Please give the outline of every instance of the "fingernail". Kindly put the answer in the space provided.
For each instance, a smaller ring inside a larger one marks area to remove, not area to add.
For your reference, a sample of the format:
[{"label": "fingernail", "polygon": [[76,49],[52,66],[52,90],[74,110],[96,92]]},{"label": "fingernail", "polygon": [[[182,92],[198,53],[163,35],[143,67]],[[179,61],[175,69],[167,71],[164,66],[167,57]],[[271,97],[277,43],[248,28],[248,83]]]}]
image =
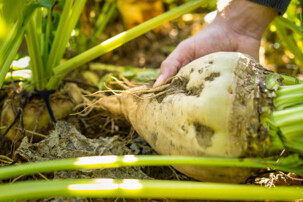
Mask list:
[{"label": "fingernail", "polygon": [[160,75],[157,79],[153,86],[154,87],[156,87],[162,85],[164,82],[164,78],[162,74],[160,74]]}]

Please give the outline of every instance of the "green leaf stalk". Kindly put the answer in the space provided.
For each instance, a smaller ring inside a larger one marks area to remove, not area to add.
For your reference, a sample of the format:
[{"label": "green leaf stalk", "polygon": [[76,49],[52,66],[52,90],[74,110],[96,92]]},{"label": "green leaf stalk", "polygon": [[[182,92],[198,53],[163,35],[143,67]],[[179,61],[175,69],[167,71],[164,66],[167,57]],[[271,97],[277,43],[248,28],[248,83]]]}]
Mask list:
[{"label": "green leaf stalk", "polygon": [[193,182],[168,181],[152,180],[120,179],[71,179],[69,180],[33,181],[23,182],[19,182],[11,184],[0,185],[0,200],[13,200],[36,199],[59,196],[70,197],[110,198],[153,198],[162,199],[166,198],[175,199],[188,199],[225,200],[276,200],[289,201],[303,198],[303,190],[299,187],[278,187],[268,188],[259,186],[245,185],[237,185],[213,183]]},{"label": "green leaf stalk", "polygon": [[92,169],[137,166],[167,166],[171,165],[176,166],[182,165],[193,166],[208,166],[231,167],[242,167],[261,168],[265,169],[268,168],[275,169],[287,172],[293,172],[303,176],[303,160],[297,155],[292,155],[286,158],[280,158],[279,162],[276,158],[260,159],[253,159],[245,158],[241,159],[237,158],[225,158],[182,156],[155,156],[157,155],[150,156],[146,155],[142,156],[134,155],[117,156],[111,155],[113,156],[94,156],[65,159],[47,161],[26,163],[19,165],[9,166],[0,168],[0,179],[2,180],[12,178],[21,175],[29,175],[37,173],[49,172],[63,170]]}]

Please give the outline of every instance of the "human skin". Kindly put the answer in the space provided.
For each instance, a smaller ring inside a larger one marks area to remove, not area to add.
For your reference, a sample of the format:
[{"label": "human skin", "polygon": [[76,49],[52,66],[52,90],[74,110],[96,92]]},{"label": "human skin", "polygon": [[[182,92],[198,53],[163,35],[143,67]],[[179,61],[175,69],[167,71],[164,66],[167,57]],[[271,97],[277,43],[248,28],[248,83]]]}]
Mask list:
[{"label": "human skin", "polygon": [[218,4],[217,15],[214,21],[195,35],[181,42],[171,54],[161,63],[160,74],[154,85],[154,87],[158,86],[164,83],[178,72],[181,67],[198,58],[211,53],[220,51],[235,52],[240,52],[245,53],[253,57],[257,60],[259,59],[259,53],[260,41],[263,33],[271,21],[277,16],[278,12],[276,9],[271,8],[245,0],[221,0]]}]

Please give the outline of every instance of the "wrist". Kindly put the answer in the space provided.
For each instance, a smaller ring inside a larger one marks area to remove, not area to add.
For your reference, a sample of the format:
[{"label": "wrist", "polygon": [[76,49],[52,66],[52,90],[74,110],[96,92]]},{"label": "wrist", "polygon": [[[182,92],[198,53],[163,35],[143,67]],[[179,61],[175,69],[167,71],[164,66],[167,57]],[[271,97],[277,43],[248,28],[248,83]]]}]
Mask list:
[{"label": "wrist", "polygon": [[271,8],[255,3],[251,2],[247,0],[230,0],[226,1],[219,1],[218,6],[218,12],[217,16],[215,20],[220,21],[224,23],[237,33],[241,35],[245,35],[259,40],[261,39],[263,33],[272,20],[277,16],[278,12],[276,9]]}]

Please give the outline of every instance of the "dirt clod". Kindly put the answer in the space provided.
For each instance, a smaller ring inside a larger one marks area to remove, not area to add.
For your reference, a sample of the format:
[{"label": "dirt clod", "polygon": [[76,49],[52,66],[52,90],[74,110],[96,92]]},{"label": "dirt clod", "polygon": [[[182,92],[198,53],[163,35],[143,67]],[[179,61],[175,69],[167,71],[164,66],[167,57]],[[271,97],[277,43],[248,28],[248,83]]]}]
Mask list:
[{"label": "dirt clod", "polygon": [[188,78],[182,77],[175,77],[172,81],[170,85],[165,89],[164,93],[159,96],[156,96],[158,103],[161,103],[165,97],[167,97],[169,95],[182,92],[185,93],[187,92],[186,87],[186,86],[188,82]]},{"label": "dirt clod", "polygon": [[214,135],[214,131],[213,129],[209,127],[196,122],[195,121],[194,126],[196,131],[196,135],[197,141],[199,144],[200,145],[204,148],[210,147],[212,144],[212,136]]},{"label": "dirt clod", "polygon": [[[131,154],[132,152],[125,144],[122,139],[118,136],[107,137],[105,138],[100,137],[97,139],[90,139],[85,137],[72,126],[64,122],[58,122],[55,129],[46,139],[34,144],[29,143],[28,138],[24,138],[19,148],[17,149],[16,154],[26,161],[42,161],[51,160],[59,158],[73,158],[85,156],[108,155],[122,155]],[[59,179],[74,178],[128,178],[151,179],[146,174],[142,172],[140,168],[136,167],[130,167],[126,168],[106,169],[70,171],[65,171],[55,172],[55,178]]]},{"label": "dirt clod", "polygon": [[188,90],[188,95],[196,96],[199,97],[204,88],[204,84],[203,83],[199,86],[201,87],[197,87],[195,86],[193,87]]},{"label": "dirt clod", "polygon": [[211,81],[216,80],[214,79],[220,76],[220,73],[218,72],[215,72],[211,73],[207,78],[206,76],[205,81]]}]

